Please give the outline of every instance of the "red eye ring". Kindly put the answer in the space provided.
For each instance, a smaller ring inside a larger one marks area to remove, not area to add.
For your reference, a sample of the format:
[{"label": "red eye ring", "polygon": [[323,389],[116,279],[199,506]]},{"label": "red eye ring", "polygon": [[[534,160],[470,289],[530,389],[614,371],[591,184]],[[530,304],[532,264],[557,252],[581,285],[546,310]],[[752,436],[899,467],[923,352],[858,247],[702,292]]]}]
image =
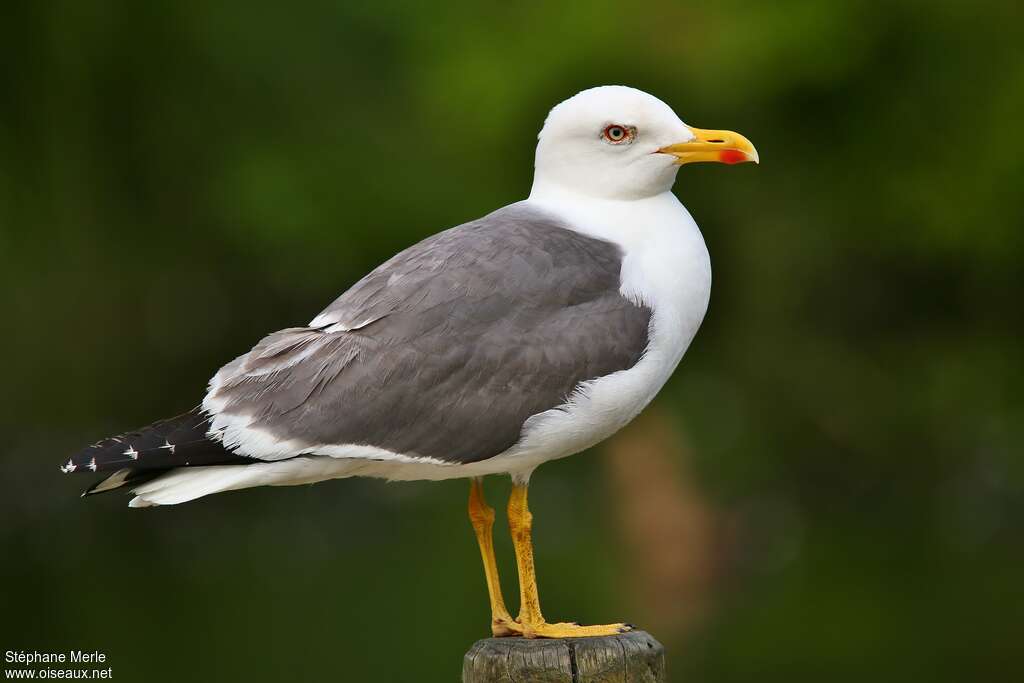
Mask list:
[{"label": "red eye ring", "polygon": [[607,142],[611,144],[620,144],[631,140],[634,133],[631,127],[620,124],[610,124],[603,129],[602,134],[602,138]]}]

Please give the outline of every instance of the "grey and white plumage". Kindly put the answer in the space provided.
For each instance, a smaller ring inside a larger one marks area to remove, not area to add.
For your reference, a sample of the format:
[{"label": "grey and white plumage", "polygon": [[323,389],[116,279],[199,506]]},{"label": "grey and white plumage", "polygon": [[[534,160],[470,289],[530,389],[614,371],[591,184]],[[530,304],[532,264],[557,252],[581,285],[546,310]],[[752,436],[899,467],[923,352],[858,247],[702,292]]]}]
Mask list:
[{"label": "grey and white plumage", "polygon": [[[268,335],[247,353],[224,366],[213,378],[203,408],[87,448],[70,460],[71,467],[97,462],[90,470],[128,469],[115,479],[122,486],[173,468],[219,465],[245,465],[317,454],[330,446],[353,444],[448,464],[465,464],[490,459],[513,448],[527,418],[565,404],[579,383],[633,367],[647,347],[650,309],[623,296],[619,290],[622,253],[616,245],[572,231],[554,216],[522,202],[431,237],[396,255],[349,289],[305,327],[288,328]],[[242,431],[263,433],[265,447],[248,446]],[[106,479],[94,491],[115,489]]]},{"label": "grey and white plumage", "polygon": [[578,383],[632,367],[646,348],[650,310],[620,294],[621,252],[616,245],[573,232],[552,216],[522,202],[429,238],[388,260],[337,299],[307,327],[282,330],[263,339],[253,350],[225,366],[214,378],[205,405],[215,417],[213,429],[231,446],[243,446],[244,438],[233,435],[229,418],[246,419],[246,429],[264,431],[276,442],[290,441],[289,453],[271,449],[258,453],[269,460],[331,444],[359,444],[448,463],[472,463],[496,456],[514,446],[528,417],[564,404]]},{"label": "grey and white plumage", "polygon": [[[677,161],[660,148],[695,136],[660,100],[627,88],[599,88],[578,95],[552,110],[539,139],[534,186],[529,199],[428,238],[391,258],[340,296],[308,325],[272,333],[214,375],[201,406],[179,417],[97,443],[72,456],[63,470],[113,472],[86,493],[132,486],[135,506],[178,503],[219,491],[262,485],[286,485],[359,475],[404,479],[436,479],[506,472],[522,480],[540,463],[586,449],[625,425],[652,399],[675,367],[703,319],[710,286],[710,266],[703,240],[688,213],[670,192]],[[589,136],[595,127],[619,119],[637,121],[635,142],[601,146]]]}]

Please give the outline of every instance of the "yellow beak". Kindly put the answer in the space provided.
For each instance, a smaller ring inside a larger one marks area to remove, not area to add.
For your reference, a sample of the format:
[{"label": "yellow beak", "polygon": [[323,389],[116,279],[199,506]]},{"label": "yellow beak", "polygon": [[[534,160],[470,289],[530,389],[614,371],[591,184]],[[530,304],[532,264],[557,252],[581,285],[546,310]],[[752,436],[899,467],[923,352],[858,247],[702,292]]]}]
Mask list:
[{"label": "yellow beak", "polygon": [[747,162],[759,163],[758,153],[750,141],[742,135],[731,131],[689,128],[696,137],[692,140],[663,147],[657,151],[675,156],[679,165],[695,162],[710,161],[732,164]]}]

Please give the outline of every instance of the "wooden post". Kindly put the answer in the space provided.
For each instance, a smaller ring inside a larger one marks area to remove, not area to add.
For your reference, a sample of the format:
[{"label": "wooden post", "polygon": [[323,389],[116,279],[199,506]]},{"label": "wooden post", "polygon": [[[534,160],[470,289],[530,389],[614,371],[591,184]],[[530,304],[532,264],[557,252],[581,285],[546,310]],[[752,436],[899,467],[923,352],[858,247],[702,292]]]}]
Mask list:
[{"label": "wooden post", "polygon": [[464,656],[462,681],[466,683],[665,683],[665,659],[663,646],[645,631],[633,631],[627,633],[604,637],[556,639],[490,638],[477,641]]}]

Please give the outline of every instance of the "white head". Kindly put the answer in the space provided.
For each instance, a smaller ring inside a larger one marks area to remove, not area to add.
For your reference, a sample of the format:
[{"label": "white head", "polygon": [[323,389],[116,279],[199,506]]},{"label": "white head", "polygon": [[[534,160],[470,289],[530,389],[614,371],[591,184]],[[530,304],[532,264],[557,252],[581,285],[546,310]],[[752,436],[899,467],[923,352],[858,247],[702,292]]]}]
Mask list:
[{"label": "white head", "polygon": [[758,160],[756,150],[743,136],[727,131],[703,130],[689,127],[662,101],[644,92],[624,86],[602,86],[583,91],[554,107],[549,114],[539,135],[535,161],[534,186],[552,184],[570,191],[596,197],[614,199],[634,199],[652,196],[668,191],[674,182],[679,165],[694,161],[721,161],[727,163]]}]

